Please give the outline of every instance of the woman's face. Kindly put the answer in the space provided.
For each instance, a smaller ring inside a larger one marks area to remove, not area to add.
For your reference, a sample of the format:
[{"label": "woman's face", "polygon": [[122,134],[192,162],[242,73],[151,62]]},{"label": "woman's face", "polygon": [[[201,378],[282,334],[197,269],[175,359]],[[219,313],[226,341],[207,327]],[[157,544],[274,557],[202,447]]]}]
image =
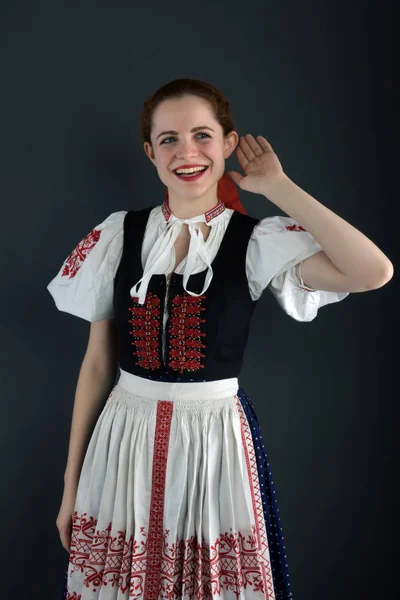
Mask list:
[{"label": "woman's face", "polygon": [[[232,131],[224,138],[222,127],[214,117],[212,108],[206,100],[193,96],[186,96],[182,98],[166,100],[160,104],[154,112],[151,136],[151,145],[145,142],[144,147],[146,153],[156,167],[161,180],[168,188],[169,197],[198,198],[209,195],[208,190],[216,192],[217,183],[224,173],[225,161],[235,149],[239,139],[238,133]],[[199,179],[192,181],[186,181],[180,178],[172,171],[185,165],[201,165],[209,167]]]}]

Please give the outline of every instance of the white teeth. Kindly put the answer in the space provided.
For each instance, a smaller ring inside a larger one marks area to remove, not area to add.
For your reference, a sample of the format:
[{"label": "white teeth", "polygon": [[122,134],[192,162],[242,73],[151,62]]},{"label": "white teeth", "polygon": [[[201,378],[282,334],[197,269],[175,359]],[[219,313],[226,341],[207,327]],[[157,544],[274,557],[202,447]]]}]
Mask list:
[{"label": "white teeth", "polygon": [[199,171],[199,172],[204,170],[208,167],[195,167],[193,168],[182,169],[178,169],[174,172],[178,173],[187,174],[193,173]]}]

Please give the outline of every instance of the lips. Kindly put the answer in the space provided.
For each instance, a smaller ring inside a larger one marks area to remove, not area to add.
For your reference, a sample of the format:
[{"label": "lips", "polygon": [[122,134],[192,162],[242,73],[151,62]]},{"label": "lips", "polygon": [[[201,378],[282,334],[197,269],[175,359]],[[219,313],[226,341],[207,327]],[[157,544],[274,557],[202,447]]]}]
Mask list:
[{"label": "lips", "polygon": [[175,174],[178,169],[187,169],[201,167],[205,167],[207,170],[208,166],[209,165],[196,164],[192,164],[194,165],[183,165],[178,167],[172,170]]},{"label": "lips", "polygon": [[187,174],[179,175],[174,171],[175,176],[182,182],[186,183],[198,181],[200,178],[204,177],[208,170],[207,166],[204,170],[190,174]]}]

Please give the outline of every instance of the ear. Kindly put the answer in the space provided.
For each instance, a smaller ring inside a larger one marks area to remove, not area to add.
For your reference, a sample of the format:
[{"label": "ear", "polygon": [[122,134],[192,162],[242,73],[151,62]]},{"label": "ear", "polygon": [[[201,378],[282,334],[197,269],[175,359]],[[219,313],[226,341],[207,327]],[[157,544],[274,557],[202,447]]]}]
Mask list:
[{"label": "ear", "polygon": [[151,145],[149,142],[145,142],[144,145],[144,150],[146,154],[149,158],[153,164],[155,166],[156,166],[156,162],[154,157],[154,153]]},{"label": "ear", "polygon": [[239,141],[239,137],[236,131],[231,131],[226,137],[225,135],[224,148],[224,158],[227,159],[232,154],[236,147]]}]

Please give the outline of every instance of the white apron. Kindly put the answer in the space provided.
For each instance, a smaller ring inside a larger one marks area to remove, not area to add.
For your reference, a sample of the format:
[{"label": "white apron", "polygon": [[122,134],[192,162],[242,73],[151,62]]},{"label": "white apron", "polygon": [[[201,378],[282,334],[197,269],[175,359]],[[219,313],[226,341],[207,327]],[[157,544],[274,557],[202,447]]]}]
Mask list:
[{"label": "white apron", "polygon": [[207,382],[173,383],[144,379],[121,370],[120,378],[110,394],[97,422],[89,443],[81,471],[76,500],[65,594],[67,600],[118,600],[135,598],[140,600],[217,598],[227,600],[275,599],[268,543],[255,452],[249,425],[239,399],[237,378]]}]

